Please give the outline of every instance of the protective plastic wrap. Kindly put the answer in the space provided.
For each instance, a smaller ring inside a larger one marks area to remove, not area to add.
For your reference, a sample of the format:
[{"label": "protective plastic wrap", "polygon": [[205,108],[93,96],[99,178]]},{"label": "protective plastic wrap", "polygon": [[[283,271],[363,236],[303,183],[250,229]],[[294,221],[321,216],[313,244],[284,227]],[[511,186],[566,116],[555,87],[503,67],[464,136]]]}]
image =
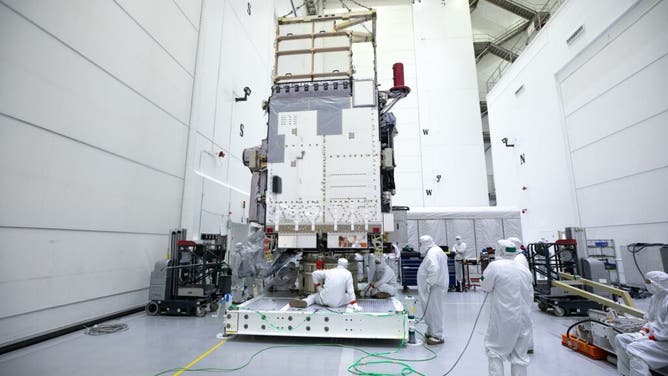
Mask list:
[{"label": "protective plastic wrap", "polygon": [[[455,236],[460,235],[469,248],[474,248],[477,256],[481,249],[489,246],[496,247],[496,242],[502,238],[515,237],[522,238],[520,214],[518,209],[499,207],[434,207],[432,208],[411,208],[407,213],[407,221],[408,243],[417,249],[418,237],[424,235],[431,235],[438,245],[447,245],[451,247],[455,241]],[[400,248],[406,244],[399,244]]]},{"label": "protective plastic wrap", "polygon": [[[503,227],[505,238],[516,237],[520,239],[524,240],[522,236],[521,220],[518,218],[516,219],[503,219]],[[524,243],[529,243],[525,241]]]},{"label": "protective plastic wrap", "polygon": [[503,219],[476,219],[475,222],[476,248],[476,252],[480,252],[481,249],[488,247],[497,248],[497,240],[504,238],[506,239],[511,236],[516,236],[514,235],[504,235]]},{"label": "protective plastic wrap", "polygon": [[418,220],[418,230],[420,235],[427,234],[431,236],[436,244],[440,246],[448,245],[445,221],[436,219],[437,220]]},{"label": "protective plastic wrap", "polygon": [[232,268],[232,293],[234,302],[241,302],[253,296],[255,292],[259,292],[263,287],[263,282],[260,276],[268,266],[263,257],[263,251],[264,231],[256,231],[250,235],[246,241],[235,244],[230,255],[230,264]]},{"label": "protective plastic wrap", "polygon": [[230,255],[230,264],[232,268],[232,283],[233,301],[238,302],[243,301],[262,291],[265,287],[276,289],[288,289],[294,286],[298,273],[298,267],[296,261],[296,253],[277,248],[272,251],[272,256],[269,260],[264,257],[264,246],[265,232],[257,231],[250,235],[246,241],[235,244]]},{"label": "protective plastic wrap", "polygon": [[288,84],[276,85],[273,89],[273,93],[269,108],[268,150],[267,162],[272,163],[280,163],[285,161],[285,136],[279,133],[279,114],[303,111],[317,111],[317,135],[342,135],[342,109],[351,108],[350,86],[347,81],[331,81],[333,82],[319,83]]},{"label": "protective plastic wrap", "polygon": [[468,249],[472,248],[477,249],[475,239],[475,232],[474,221],[470,219],[448,219],[445,221],[446,225],[447,236],[450,248],[455,242],[456,236],[461,236],[462,241],[466,243]]},{"label": "protective plastic wrap", "polygon": [[[418,240],[420,235],[418,229],[418,220],[407,220],[407,244],[411,245],[417,251],[419,248]],[[406,244],[399,244],[402,249]]]},{"label": "protective plastic wrap", "polygon": [[519,210],[514,208],[506,207],[420,207],[412,207],[407,213],[408,219],[449,219],[462,218],[466,219],[489,218],[498,218],[519,219]]}]

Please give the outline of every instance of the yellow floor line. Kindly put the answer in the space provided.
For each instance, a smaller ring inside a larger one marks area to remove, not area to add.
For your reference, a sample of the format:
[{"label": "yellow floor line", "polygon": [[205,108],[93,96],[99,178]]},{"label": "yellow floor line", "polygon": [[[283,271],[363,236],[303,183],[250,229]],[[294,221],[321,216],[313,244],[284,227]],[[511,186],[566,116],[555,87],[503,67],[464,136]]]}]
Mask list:
[{"label": "yellow floor line", "polygon": [[179,376],[181,375],[187,370],[209,355],[218,348],[224,344],[227,340],[228,339],[222,339],[222,340],[210,348],[205,352],[189,363],[184,367],[174,374],[173,376]]}]

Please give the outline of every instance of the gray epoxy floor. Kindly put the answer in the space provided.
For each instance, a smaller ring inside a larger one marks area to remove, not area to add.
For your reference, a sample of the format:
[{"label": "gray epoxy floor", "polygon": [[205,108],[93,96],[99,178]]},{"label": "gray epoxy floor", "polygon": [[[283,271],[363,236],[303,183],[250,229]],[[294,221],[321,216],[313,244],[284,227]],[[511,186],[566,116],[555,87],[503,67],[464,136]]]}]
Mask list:
[{"label": "gray epoxy floor", "polygon": [[[209,314],[206,318],[183,317],[148,317],[143,314],[137,314],[117,321],[129,324],[129,331],[94,337],[79,332],[0,356],[0,375],[22,376],[27,375],[73,376],[82,375],[155,375],[164,370],[182,368],[221,341],[216,336],[222,329],[221,320]],[[604,361],[594,361],[560,345],[560,336],[577,318],[560,318],[541,312],[534,306],[533,316],[534,326],[535,353],[531,358],[528,375],[549,375],[564,374],[593,376],[616,375],[615,367]],[[323,375],[349,375],[347,367],[363,354],[350,348],[300,346],[275,348],[257,354],[248,366],[236,372],[223,372],[241,375],[291,375],[319,373]],[[407,362],[415,369],[427,375],[443,375],[452,365],[463,350],[485,294],[479,291],[464,293],[448,293],[447,298],[446,344],[433,347],[439,357],[427,362]],[[311,345],[320,343],[348,345],[363,348],[368,351],[391,351],[397,349],[398,341],[340,340],[324,340],[272,337],[230,337],[230,338],[191,368],[235,368],[247,362],[252,355],[265,348],[278,345]],[[451,375],[486,375],[488,366],[482,343],[490,312],[485,305],[469,346]],[[407,359],[427,358],[430,354],[422,347],[406,346],[395,356]],[[400,372],[400,368],[375,365],[365,370],[384,372]],[[183,374],[210,375],[219,373],[203,372],[186,372]],[[174,376],[176,370],[164,374]]]}]

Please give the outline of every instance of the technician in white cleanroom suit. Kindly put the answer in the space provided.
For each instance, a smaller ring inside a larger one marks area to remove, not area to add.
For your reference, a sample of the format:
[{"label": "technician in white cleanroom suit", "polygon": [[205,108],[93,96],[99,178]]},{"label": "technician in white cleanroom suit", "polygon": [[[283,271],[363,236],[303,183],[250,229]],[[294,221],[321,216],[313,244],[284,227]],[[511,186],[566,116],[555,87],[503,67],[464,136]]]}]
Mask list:
[{"label": "technician in white cleanroom suit", "polygon": [[528,270],[514,260],[516,250],[510,243],[511,247],[501,247],[497,255],[501,257],[489,264],[483,274],[481,285],[482,290],[490,293],[490,319],[484,343],[489,363],[488,367],[490,376],[504,375],[504,359],[511,362],[511,376],[521,376],[526,375],[529,358],[527,354],[529,343],[530,329],[526,323],[530,321],[530,309],[533,299],[532,279]]},{"label": "technician in white cleanroom suit", "polygon": [[375,271],[366,291],[367,295],[376,298],[385,299],[395,295],[397,290],[396,275],[392,269],[386,265],[384,261],[380,258],[375,258]]},{"label": "technician in white cleanroom suit", "polygon": [[471,257],[470,250],[467,250],[467,246],[465,242],[462,241],[461,236],[456,236],[455,243],[452,247],[452,249],[455,253],[455,273],[457,284],[457,291],[461,291],[464,287],[465,283],[464,284],[463,265],[462,260]]},{"label": "technician in white cleanroom suit", "polygon": [[317,304],[332,307],[338,307],[350,304],[349,308],[354,311],[362,311],[362,308],[357,304],[354,291],[353,278],[351,272],[347,270],[348,264],[348,260],[344,258],[339,258],[337,267],[332,269],[324,270],[315,270],[312,274],[312,278],[317,290],[317,292],[308,296],[306,299],[300,300],[296,299],[289,302],[290,307],[304,308],[313,304]]},{"label": "technician in white cleanroom suit", "polygon": [[[521,250],[522,242],[519,238],[515,237],[511,237],[502,245],[502,239],[498,242],[501,247],[515,247],[517,251],[517,255],[514,257],[514,261],[521,265],[530,271],[529,266],[528,260],[524,254]],[[529,344],[528,353],[534,353],[533,328],[533,324],[531,320],[528,323],[530,331],[529,340]]]},{"label": "technician in white cleanroom suit", "polygon": [[614,345],[617,356],[617,367],[619,375],[630,376],[650,376],[650,369],[658,369],[668,366],[668,274],[660,271],[651,271],[646,274],[645,283],[648,291],[653,294],[651,298],[649,308],[643,317],[648,321],[639,333],[628,333],[620,334],[615,337]]},{"label": "technician in white cleanroom suit", "polygon": [[424,312],[423,315],[427,328],[425,335],[427,344],[434,345],[443,343],[444,305],[449,283],[449,274],[447,262],[447,257],[443,250],[435,244],[431,236],[427,235],[422,235],[419,240],[419,245],[420,253],[423,258],[417,273],[417,279],[419,295],[419,299]]}]

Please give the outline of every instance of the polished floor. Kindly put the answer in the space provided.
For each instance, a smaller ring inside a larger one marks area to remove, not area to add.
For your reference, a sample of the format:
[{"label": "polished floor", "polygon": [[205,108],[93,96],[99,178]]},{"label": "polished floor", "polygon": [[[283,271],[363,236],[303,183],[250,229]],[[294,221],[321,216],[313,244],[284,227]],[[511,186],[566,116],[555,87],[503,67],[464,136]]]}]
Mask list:
[{"label": "polished floor", "polygon": [[[148,317],[143,314],[136,314],[117,321],[128,324],[129,331],[94,337],[78,332],[0,356],[0,375],[24,376],[43,375],[55,376],[124,375],[212,375],[217,374],[260,375],[298,375],[319,373],[323,375],[350,375],[348,368],[364,354],[359,349],[371,352],[397,351],[398,341],[342,340],[323,340],[271,337],[249,337],[233,336],[222,340],[216,337],[222,330],[222,319],[211,314],[204,318],[186,317]],[[463,352],[484,298],[486,294],[478,292],[448,293],[447,298],[447,316],[445,344],[431,348],[437,353],[435,359],[423,361],[432,355],[421,346],[406,346],[389,356],[402,359],[404,364],[425,375],[445,375],[462,352],[461,359],[448,375],[487,375],[487,363],[482,343],[489,316],[489,306],[484,306],[468,348]],[[577,318],[560,318],[539,311],[535,306],[533,312],[535,348],[528,371],[528,375],[582,375],[593,376],[616,375],[615,367],[607,362],[592,360],[560,345],[560,336]],[[400,374],[403,366],[385,363],[360,366],[363,371]],[[184,366],[192,371],[180,372]]]}]

